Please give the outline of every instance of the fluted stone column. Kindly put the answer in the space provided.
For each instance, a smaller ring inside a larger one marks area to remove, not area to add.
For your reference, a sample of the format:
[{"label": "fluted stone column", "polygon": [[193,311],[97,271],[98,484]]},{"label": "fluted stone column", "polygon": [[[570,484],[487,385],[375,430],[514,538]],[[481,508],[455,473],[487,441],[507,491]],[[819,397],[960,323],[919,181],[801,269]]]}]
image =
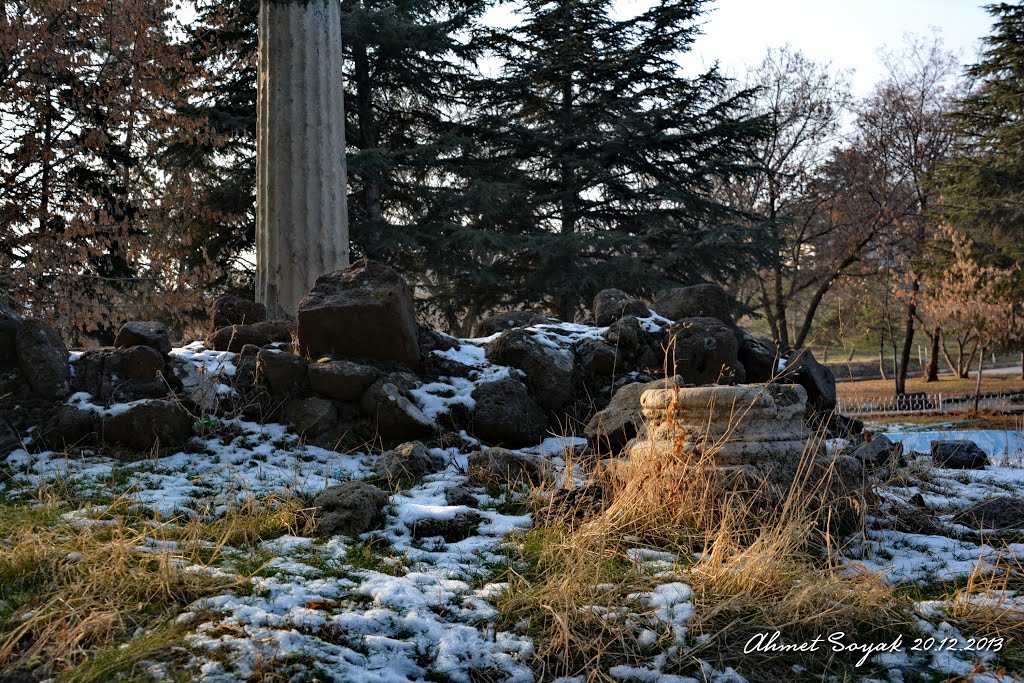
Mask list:
[{"label": "fluted stone column", "polygon": [[256,248],[257,254],[256,299],[266,305],[269,317],[294,316],[297,302],[306,294],[318,275],[345,267],[350,262],[346,198],[346,179],[340,0],[261,0],[259,19]]}]

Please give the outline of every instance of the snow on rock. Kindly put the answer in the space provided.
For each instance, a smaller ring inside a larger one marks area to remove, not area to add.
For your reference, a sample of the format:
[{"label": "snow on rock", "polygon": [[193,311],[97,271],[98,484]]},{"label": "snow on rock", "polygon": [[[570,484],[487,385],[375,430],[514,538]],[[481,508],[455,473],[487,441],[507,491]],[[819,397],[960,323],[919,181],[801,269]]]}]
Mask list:
[{"label": "snow on rock", "polygon": [[485,349],[479,345],[481,339],[460,340],[460,349],[434,350],[432,354],[464,365],[473,369],[469,378],[457,377],[441,377],[438,381],[427,383],[409,392],[424,414],[433,421],[439,416],[448,413],[454,405],[462,405],[469,409],[475,408],[476,402],[471,396],[474,389],[480,384],[510,377],[512,370],[508,367],[492,364],[485,357]]},{"label": "snow on rock", "polygon": [[1012,466],[1024,467],[1024,433],[1014,430],[963,430],[959,431],[924,431],[904,432],[896,431],[883,433],[893,441],[903,443],[906,454],[920,453],[929,454],[932,441],[965,440],[972,441],[982,449],[994,463],[1006,462]]},{"label": "snow on rock", "polygon": [[172,357],[191,362],[208,375],[232,377],[236,374],[237,370],[234,360],[237,354],[232,352],[207,349],[203,341],[195,341],[183,347],[172,349],[170,353]]},{"label": "snow on rock", "polygon": [[[260,558],[252,592],[228,592],[196,603],[179,619],[190,629],[186,641],[195,658],[192,677],[213,682],[245,680],[270,666],[284,680],[297,671],[331,681],[386,682],[436,680],[471,681],[477,670],[510,682],[536,680],[530,662],[535,646],[525,634],[499,630],[496,603],[508,585],[493,580],[494,568],[508,562],[507,535],[530,526],[531,515],[507,513],[508,498],[473,488],[480,508],[447,504],[447,491],[467,485],[468,450],[479,443],[463,432],[466,448],[433,449],[449,463],[446,470],[420,478],[411,488],[391,492],[383,527],[357,537],[315,539],[284,535],[244,551],[224,547],[225,566],[209,570],[226,573],[248,556]],[[73,482],[82,494],[124,495],[163,516],[214,514],[247,497],[316,493],[339,482],[372,477],[374,459],[365,453],[345,454],[305,444],[284,426],[221,418],[207,435],[195,438],[183,450],[163,458],[124,463],[91,455],[73,460],[53,452],[31,454],[18,448],[2,461],[12,475],[0,488],[6,494],[26,495],[57,476]],[[676,554],[636,547],[626,554],[657,580],[651,590],[631,595],[639,612],[628,615],[650,655],[642,661],[610,668],[606,674],[618,681],[733,682],[745,680],[733,669],[720,671],[702,662],[698,679],[666,673],[687,653],[695,594],[679,572],[684,563]],[[973,439],[998,465],[983,470],[954,472],[933,467],[923,459],[913,460],[911,467],[926,467],[928,475],[878,487],[882,499],[902,503],[919,493],[940,523],[948,523],[957,510],[989,496],[1024,489],[1024,441],[1018,432],[988,430],[969,432],[888,432],[907,452],[926,451],[934,439]],[[965,537],[898,532],[884,525],[869,529],[863,541],[849,545],[846,562],[883,573],[890,582],[920,582],[956,579],[993,565],[1001,555],[1024,555],[1024,544],[978,544]],[[458,404],[473,407],[472,390],[480,383],[511,376],[514,370],[487,362],[483,339],[462,340],[461,348],[432,352],[473,369],[469,377],[445,377],[414,390],[413,397],[432,419]],[[206,377],[225,380],[235,374],[234,353],[210,351],[199,342],[171,351]],[[969,675],[974,661],[956,653],[934,652],[912,657],[878,654],[872,662],[896,668],[921,664],[952,675]],[[563,355],[581,340],[600,337],[603,328],[566,324],[527,327],[541,345]],[[413,538],[412,528],[426,520],[451,521],[469,513],[478,522],[472,535],[455,542]],[[519,452],[544,456],[568,479],[565,455],[587,443],[576,437],[551,437]],[[920,603],[920,630],[940,636],[960,635],[944,621],[943,605]],[[89,394],[75,394],[67,403],[110,416],[127,410],[134,404],[94,405]],[[668,321],[655,315],[639,320],[646,329],[656,329]],[[91,523],[82,512],[70,512],[76,523]],[[1006,593],[983,596],[1001,605]],[[829,447],[835,453],[844,445],[837,441]],[[609,611],[610,620],[624,615]]]}]

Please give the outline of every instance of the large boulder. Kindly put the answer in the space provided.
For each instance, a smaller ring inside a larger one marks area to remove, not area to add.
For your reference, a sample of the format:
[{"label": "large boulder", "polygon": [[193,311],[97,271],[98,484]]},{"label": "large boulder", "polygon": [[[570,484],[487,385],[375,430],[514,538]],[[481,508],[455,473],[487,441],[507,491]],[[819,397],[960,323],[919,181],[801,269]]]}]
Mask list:
[{"label": "large boulder", "polygon": [[603,334],[603,339],[618,351],[630,355],[634,355],[640,350],[644,335],[639,323],[635,318],[628,317],[612,323]]},{"label": "large boulder", "polygon": [[729,297],[723,288],[714,284],[699,284],[691,286],[666,290],[657,293],[651,308],[661,316],[676,321],[687,318],[714,318],[731,327],[734,325]]},{"label": "large boulder", "polygon": [[468,474],[471,482],[483,484],[495,484],[503,486],[533,485],[537,486],[545,482],[551,476],[553,469],[550,462],[539,456],[524,454],[500,448],[489,448],[491,449],[471,453],[468,458]]},{"label": "large boulder", "polygon": [[640,399],[643,393],[649,389],[657,389],[674,386],[676,380],[670,378],[648,382],[634,382],[623,386],[617,390],[606,408],[595,414],[584,428],[584,435],[590,444],[597,448],[599,452],[618,455],[630,440],[637,436],[639,430],[643,423],[643,413]]},{"label": "large boulder", "polygon": [[575,352],[577,364],[582,370],[592,377],[610,377],[615,374],[623,375],[633,369],[625,367],[620,361],[625,359],[626,353],[619,354],[615,347],[602,340],[584,339],[576,348]]},{"label": "large boulder", "polygon": [[247,345],[262,347],[277,343],[291,343],[295,325],[288,320],[275,320],[250,324],[232,325],[223,327],[218,329],[206,338],[206,345],[215,350],[220,351],[240,352]]},{"label": "large boulder", "polygon": [[242,378],[243,364],[236,359],[236,367],[233,384],[235,391],[231,398],[221,392],[223,386],[220,381],[222,373],[205,372],[190,361],[182,358],[171,357],[166,365],[168,381],[175,392],[197,407],[200,413],[216,413],[224,399],[232,401],[243,400],[242,397],[252,385],[252,378],[255,374],[255,368],[250,376]]},{"label": "large boulder", "polygon": [[386,518],[384,508],[388,501],[388,494],[377,487],[361,481],[349,481],[327,488],[315,497],[312,504],[316,508],[315,519],[315,527],[317,535],[330,536],[338,534],[355,535],[370,531],[382,525]]},{"label": "large boulder", "polygon": [[0,298],[0,369],[8,369],[17,367],[16,344],[17,333],[24,321],[12,307]]},{"label": "large boulder", "polygon": [[297,433],[308,438],[319,436],[334,427],[338,420],[338,413],[334,404],[329,400],[317,397],[296,398],[289,401],[285,408],[285,415],[289,424]]},{"label": "large boulder", "polygon": [[430,355],[435,351],[445,351],[453,349],[457,350],[461,349],[461,345],[458,339],[447,334],[433,330],[421,324],[417,323],[418,337],[418,343],[421,356],[421,360]]},{"label": "large boulder", "polygon": [[595,324],[599,327],[606,327],[627,316],[638,317],[646,317],[650,315],[650,311],[641,299],[630,295],[620,289],[606,289],[598,292],[593,301],[593,308]]},{"label": "large boulder", "polygon": [[1024,529],[1024,498],[1017,496],[998,496],[984,499],[966,508],[953,517],[953,522],[981,531],[989,530],[1002,531]]},{"label": "large boulder", "polygon": [[729,383],[737,363],[738,344],[734,331],[719,319],[710,317],[682,318],[668,329],[669,339],[668,352],[673,355],[668,359],[669,371],[681,376],[684,382],[701,385],[719,383]]},{"label": "large boulder", "polygon": [[99,440],[100,422],[100,417],[97,412],[66,405],[60,408],[41,429],[39,434],[40,440],[45,447],[55,450],[61,450],[71,448],[84,448],[96,446]]},{"label": "large boulder", "polygon": [[223,295],[214,301],[211,312],[212,328],[214,330],[233,325],[252,324],[264,322],[266,318],[266,309],[264,304],[231,295]]},{"label": "large boulder", "polygon": [[746,332],[741,330],[739,336],[738,359],[744,367],[746,374],[746,381],[750,383],[766,383],[774,380],[779,371],[778,362],[780,355],[774,343],[768,339],[755,337]]},{"label": "large boulder", "polygon": [[235,385],[248,390],[257,383],[257,359],[261,347],[249,343],[240,350],[234,360],[236,371],[234,377],[234,381]]},{"label": "large boulder", "polygon": [[308,365],[308,379],[310,391],[341,401],[358,401],[369,388],[383,373],[374,367],[346,360],[333,360],[327,359]]},{"label": "large boulder", "polygon": [[169,448],[175,448],[183,445],[192,434],[193,419],[177,402],[163,400],[152,400],[130,406],[125,410],[105,417],[102,424],[102,434],[104,442],[120,445],[135,451],[148,451],[157,446]]},{"label": "large boulder", "polygon": [[835,378],[831,369],[817,361],[810,349],[802,348],[792,354],[785,367],[784,378],[803,387],[807,393],[809,411],[820,413],[828,413],[834,410],[837,404],[836,385]]},{"label": "large boulder", "polygon": [[450,506],[455,506],[478,507],[480,503],[479,499],[467,488],[463,486],[455,486],[445,490],[445,501]]},{"label": "large boulder", "polygon": [[16,430],[4,419],[0,417],[0,457],[5,457],[14,450],[22,447],[22,441]]},{"label": "large boulder", "polygon": [[392,268],[374,261],[362,260],[345,269],[317,277],[311,292],[299,302],[297,313],[297,330],[300,352],[313,358],[328,354],[349,355],[397,362],[413,366],[419,361],[418,332],[414,312],[412,292],[400,275]]},{"label": "large boulder", "polygon": [[165,357],[157,350],[149,346],[133,346],[128,348],[88,350],[76,362],[71,384],[73,391],[90,393],[94,400],[101,403],[134,401],[146,398],[162,398],[170,392],[165,377]]},{"label": "large boulder", "polygon": [[456,510],[446,516],[429,516],[407,521],[411,536],[415,539],[442,537],[446,543],[456,543],[476,534],[483,518],[479,513],[473,510]]},{"label": "large boulder", "polygon": [[435,424],[409,399],[408,391],[415,387],[417,382],[415,377],[406,373],[393,373],[379,379],[366,391],[361,400],[362,411],[370,416],[376,425],[377,432],[384,441],[391,443],[416,439],[431,434],[435,428]]},{"label": "large boulder", "polygon": [[573,387],[574,359],[569,352],[542,342],[526,329],[514,329],[503,333],[487,344],[486,357],[490,362],[522,370],[526,375],[525,382],[537,403],[547,410],[556,410],[564,406],[571,396]]},{"label": "large boulder", "polygon": [[257,377],[269,387],[271,393],[278,395],[285,395],[297,392],[304,388],[307,378],[307,364],[304,359],[286,351],[280,351],[269,349],[262,349],[257,353],[256,362]]},{"label": "large boulder", "polygon": [[114,348],[124,348],[136,346],[149,346],[164,355],[169,354],[172,348],[169,331],[163,323],[152,321],[132,321],[122,325],[115,338],[114,343]]},{"label": "large boulder", "polygon": [[445,469],[447,462],[445,458],[432,452],[422,442],[414,441],[401,444],[381,454],[376,464],[375,471],[377,476],[391,483],[408,484],[426,475],[436,473]]},{"label": "large boulder", "polygon": [[549,324],[558,323],[556,319],[539,313],[528,311],[509,311],[491,315],[480,320],[474,328],[474,337],[487,337],[513,329],[543,324]]},{"label": "large boulder", "polygon": [[939,467],[955,469],[982,469],[990,463],[986,453],[971,440],[940,440],[931,442],[931,454],[934,464]]},{"label": "large boulder", "polygon": [[472,397],[476,403],[471,430],[474,436],[492,444],[513,447],[534,445],[540,442],[545,434],[546,418],[543,409],[529,396],[525,386],[517,379],[507,378],[501,380],[479,384],[472,393]]},{"label": "large boulder", "polygon": [[862,462],[867,468],[874,469],[891,465],[900,466],[905,463],[903,443],[895,443],[883,434],[873,434],[870,439],[853,451],[852,456]]},{"label": "large boulder", "polygon": [[16,335],[16,354],[19,367],[23,377],[33,392],[40,397],[49,400],[59,400],[68,396],[70,385],[69,351],[55,329],[47,323],[38,319],[26,319],[18,328]]}]

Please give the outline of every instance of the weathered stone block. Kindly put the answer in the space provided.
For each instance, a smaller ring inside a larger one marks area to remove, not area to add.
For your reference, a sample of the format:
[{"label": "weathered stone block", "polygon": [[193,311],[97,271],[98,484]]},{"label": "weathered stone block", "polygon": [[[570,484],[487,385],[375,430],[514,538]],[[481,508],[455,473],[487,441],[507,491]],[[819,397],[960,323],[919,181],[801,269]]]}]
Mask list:
[{"label": "weathered stone block", "polygon": [[374,261],[362,260],[347,268],[318,277],[311,291],[299,303],[297,314],[297,333],[301,353],[313,358],[329,354],[362,357],[394,361],[412,366],[419,361],[418,335],[411,291],[405,281],[394,269]]},{"label": "weathered stone block", "polygon": [[26,319],[18,328],[16,335],[16,353],[21,374],[33,392],[42,398],[49,400],[59,400],[68,396],[70,374],[68,349],[55,329],[47,323],[38,319]]},{"label": "weathered stone block", "polygon": [[147,346],[153,348],[162,354],[167,355],[172,349],[169,331],[163,323],[152,321],[132,321],[124,324],[117,333],[114,342],[114,348],[126,348],[136,346]]}]

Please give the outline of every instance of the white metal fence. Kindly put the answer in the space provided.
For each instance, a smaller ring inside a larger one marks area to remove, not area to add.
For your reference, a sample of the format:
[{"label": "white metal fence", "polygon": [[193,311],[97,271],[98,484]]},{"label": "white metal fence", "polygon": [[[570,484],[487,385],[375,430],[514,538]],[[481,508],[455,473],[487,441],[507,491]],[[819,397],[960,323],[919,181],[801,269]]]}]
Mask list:
[{"label": "white metal fence", "polygon": [[[840,401],[837,406],[837,411],[844,415],[863,415],[887,413],[959,413],[973,407],[974,396],[961,394],[950,396],[939,393],[932,394],[916,393],[897,397],[878,398]],[[979,402],[979,409],[1000,409],[1024,402],[1024,392],[991,392],[983,393]]]}]

